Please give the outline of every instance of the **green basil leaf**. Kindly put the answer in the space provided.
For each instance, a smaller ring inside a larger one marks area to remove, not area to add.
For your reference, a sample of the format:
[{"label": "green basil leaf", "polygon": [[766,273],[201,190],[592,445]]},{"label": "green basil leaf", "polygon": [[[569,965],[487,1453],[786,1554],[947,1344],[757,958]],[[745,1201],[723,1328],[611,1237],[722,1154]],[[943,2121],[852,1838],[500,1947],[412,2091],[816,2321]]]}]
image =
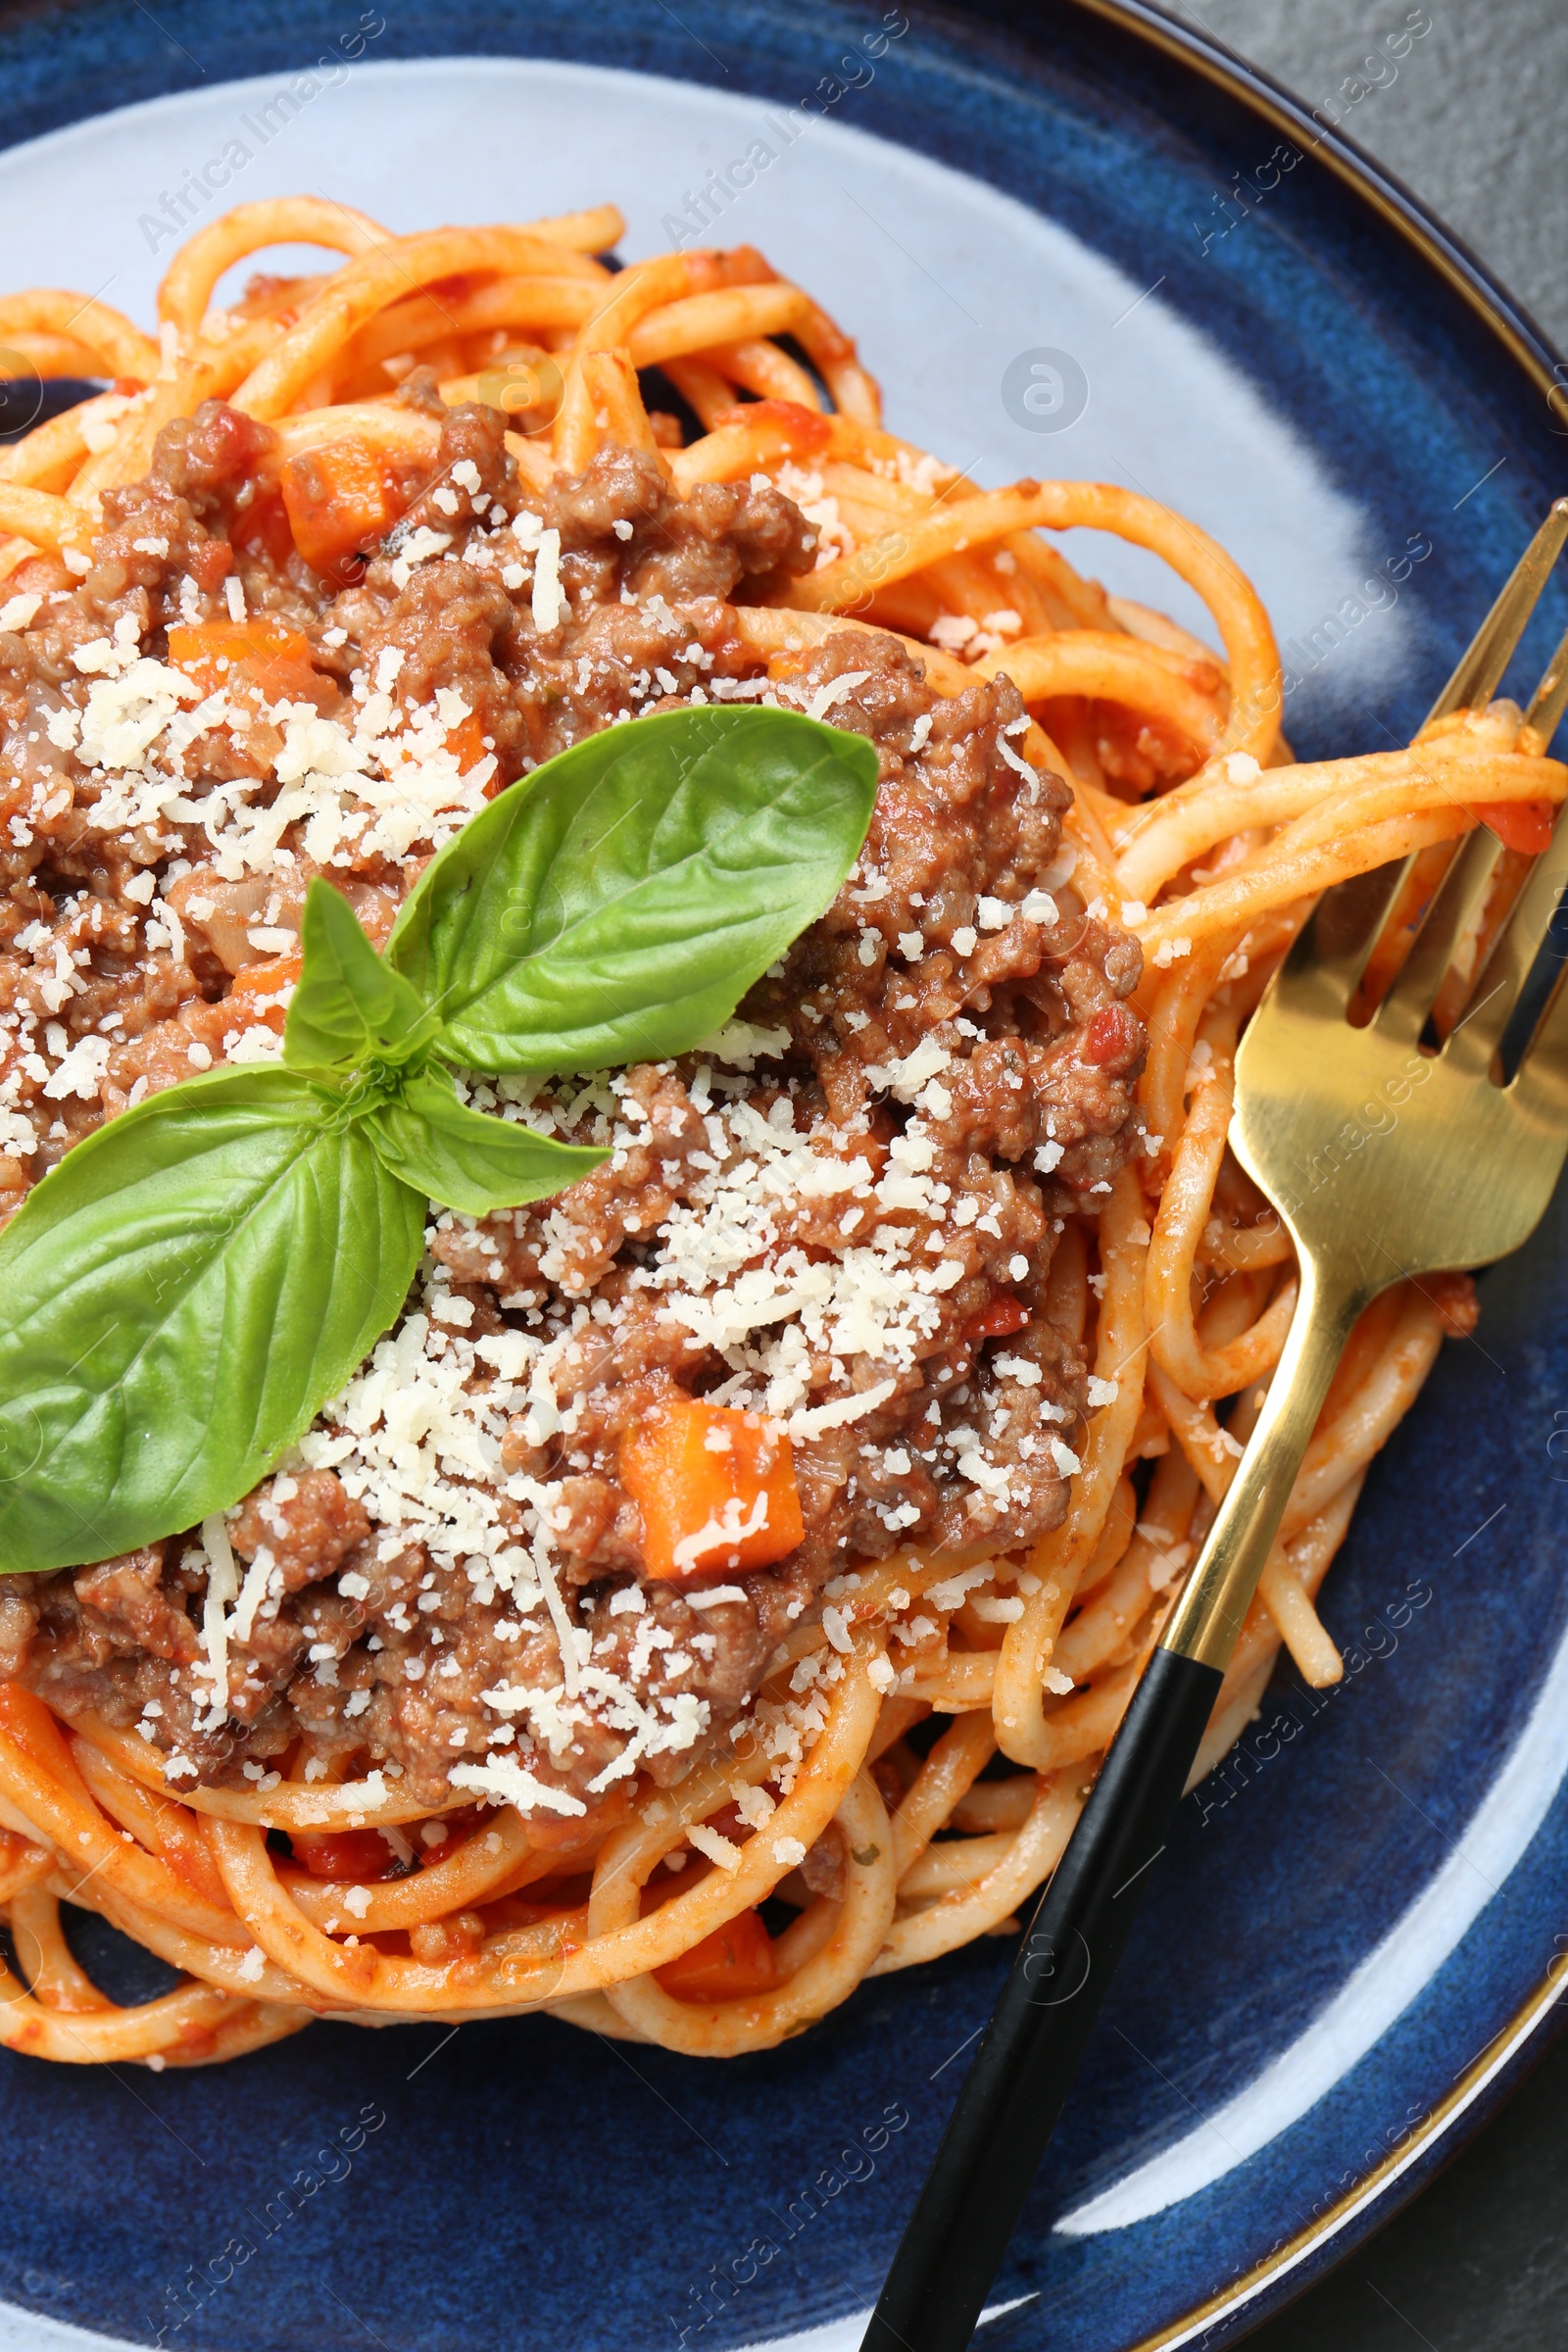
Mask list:
[{"label": "green basil leaf", "polygon": [[859,853],[875,799],[877,757],[868,741],[776,708],[706,708],[662,713],[604,731],[567,750],[488,805],[430,863],[400,913],[385,957],[445,1019],[434,1049],[449,1060],[490,1072],[581,1070],[681,1054],[724,1023],[751,985],[830,904]]},{"label": "green basil leaf", "polygon": [[424,1197],[473,1216],[546,1198],[564,1190],[610,1157],[608,1151],[571,1146],[521,1125],[476,1111],[461,1102],[450,1076],[432,1068],[408,1079],[397,1097],[365,1115],[362,1129],[386,1166]]},{"label": "green basil leaf", "polygon": [[293,1070],[347,1071],[376,1060],[396,1066],[407,1063],[423,1051],[440,1025],[409,983],[376,953],[344,897],[318,876],[308,887],[302,925],[303,971],[287,1012],[282,1060]]},{"label": "green basil leaf", "polygon": [[334,1094],[279,1068],[219,1069],[155,1096],[76,1145],[32,1193],[0,1238],[0,1572],[36,1571],[105,1559],[189,1526],[243,1495],[345,1382],[400,1309],[422,1250],[425,1201],[389,1172]]}]

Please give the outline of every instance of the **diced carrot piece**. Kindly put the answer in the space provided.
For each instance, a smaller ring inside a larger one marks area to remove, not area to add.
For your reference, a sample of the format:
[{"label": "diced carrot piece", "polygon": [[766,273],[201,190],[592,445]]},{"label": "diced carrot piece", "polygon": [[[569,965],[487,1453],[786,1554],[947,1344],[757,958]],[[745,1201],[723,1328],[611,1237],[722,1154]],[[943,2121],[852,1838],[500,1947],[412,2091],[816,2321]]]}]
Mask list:
[{"label": "diced carrot piece", "polygon": [[245,992],[266,996],[272,995],[297,982],[302,972],[302,957],[300,952],[290,952],[268,959],[243,966],[236,974],[230,994]]},{"label": "diced carrot piece", "polygon": [[762,1416],[684,1397],[668,1403],[627,1433],[620,1446],[620,1479],[641,1512],[646,1572],[659,1581],[678,1581],[765,1566],[782,1558],[803,1541],[804,1525],[789,1442],[777,1424]]},{"label": "diced carrot piece", "polygon": [[314,1878],[362,1884],[387,1879],[398,1868],[389,1843],[375,1831],[367,1829],[327,1833],[289,1833],[295,1863]]},{"label": "diced carrot piece", "polygon": [[350,556],[369,555],[408,503],[380,453],[366,442],[350,438],[302,452],[284,463],[280,477],[281,494],[296,548],[307,564],[319,572],[330,573]]},{"label": "diced carrot piece", "polygon": [[280,569],[294,551],[293,536],[280,489],[259,487],[245,508],[235,511],[230,527],[231,544],[241,554],[253,557],[265,556]]},{"label": "diced carrot piece", "polygon": [[457,758],[461,774],[466,775],[487,756],[482,724],[476,713],[470,712],[446,732],[445,746]]},{"label": "diced carrot piece", "polygon": [[1542,800],[1487,805],[1478,811],[1486,825],[1506,848],[1528,854],[1539,854],[1550,847],[1557,810],[1554,804]]},{"label": "diced carrot piece", "polygon": [[242,967],[235,976],[232,986],[222,1002],[247,1026],[265,1025],[282,1035],[286,1017],[286,1005],[282,1001],[282,992],[300,980],[303,959],[299,953],[291,953]]},{"label": "diced carrot piece", "polygon": [[966,1337],[973,1339],[999,1338],[1012,1335],[1026,1327],[1030,1319],[1028,1309],[1010,1293],[996,1293],[987,1305],[970,1318],[965,1328]]},{"label": "diced carrot piece", "polygon": [[814,657],[814,649],[774,653],[767,662],[767,676],[772,683],[786,682],[803,674]]},{"label": "diced carrot piece", "polygon": [[293,699],[308,693],[315,678],[309,641],[302,633],[268,615],[259,615],[244,621],[215,621],[172,625],[168,632],[170,661],[191,677],[204,696],[231,687],[253,687],[270,701]]},{"label": "diced carrot piece", "polygon": [[674,1998],[691,2002],[707,2002],[757,1995],[771,1990],[778,1980],[773,1945],[758,1910],[749,1909],[721,1927],[656,1974],[658,1983]]}]

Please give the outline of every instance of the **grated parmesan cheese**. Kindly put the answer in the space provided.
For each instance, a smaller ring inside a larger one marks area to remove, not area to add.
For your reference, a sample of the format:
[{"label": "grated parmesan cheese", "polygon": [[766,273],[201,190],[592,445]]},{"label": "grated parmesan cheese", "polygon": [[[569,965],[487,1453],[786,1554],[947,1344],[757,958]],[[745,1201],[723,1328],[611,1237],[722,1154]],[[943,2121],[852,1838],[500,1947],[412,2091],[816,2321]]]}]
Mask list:
[{"label": "grated parmesan cheese", "polygon": [[548,633],[557,627],[566,612],[566,599],[560,575],[561,543],[559,530],[552,528],[539,533],[533,579],[531,607],[535,627],[542,633]]},{"label": "grated parmesan cheese", "polygon": [[544,1810],[569,1817],[583,1816],[588,1810],[584,1800],[540,1780],[512,1757],[500,1756],[481,1764],[460,1763],[452,1766],[447,1777],[453,1786],[514,1806],[520,1814]]},{"label": "grated parmesan cheese", "polygon": [[694,1823],[688,1827],[685,1833],[689,1845],[726,1872],[732,1872],[739,1867],[742,1857],[742,1850],[720,1833],[706,1824]]},{"label": "grated parmesan cheese", "polygon": [[228,1625],[223,1611],[235,1600],[239,1586],[237,1569],[222,1513],[214,1513],[202,1521],[201,1531],[208,1566],[201,1638],[210,1677],[212,1693],[206,1729],[217,1729],[226,1716],[228,1692]]}]

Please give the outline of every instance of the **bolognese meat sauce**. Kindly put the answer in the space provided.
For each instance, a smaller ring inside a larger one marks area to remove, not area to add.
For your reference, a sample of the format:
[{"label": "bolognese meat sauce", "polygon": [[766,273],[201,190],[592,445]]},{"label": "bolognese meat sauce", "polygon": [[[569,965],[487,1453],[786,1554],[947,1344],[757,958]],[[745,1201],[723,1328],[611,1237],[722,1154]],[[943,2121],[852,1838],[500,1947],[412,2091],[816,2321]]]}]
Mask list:
[{"label": "bolognese meat sauce", "polygon": [[[1075,891],[1059,824],[1069,788],[1022,757],[1027,713],[1005,675],[944,699],[894,637],[846,625],[769,667],[737,631],[735,604],[761,604],[818,560],[817,531],[766,476],[676,494],[653,453],[612,448],[544,493],[521,484],[495,410],[445,410],[419,374],[399,395],[443,415],[435,471],[381,486],[399,519],[312,569],[295,543],[315,477],[279,473],[272,432],[217,402],[163,431],[148,480],[110,493],[88,571],[39,557],[11,575],[0,613],[0,1211],[104,1119],[203,1068],[278,1053],[307,882],[326,874],[379,945],[424,862],[487,798],[592,731],[693,702],[775,701],[869,738],[881,762],[878,807],[857,870],[719,1036],[678,1061],[564,1081],[474,1080],[478,1107],[611,1149],[611,1159],[557,1200],[477,1219],[432,1209],[425,1262],[398,1325],[286,1462],[226,1517],[125,1557],[0,1588],[0,1668],[66,1712],[88,1709],[162,1750],[172,1785],[261,1780],[310,1733],[316,1755],[390,1767],[432,1807],[464,1791],[569,1810],[637,1770],[675,1779],[746,1707],[777,1643],[850,1563],[907,1545],[1015,1549],[1062,1521],[1088,1396],[1082,1347],[1050,1313],[1049,1267],[1066,1216],[1097,1206],[1140,1136],[1132,1102],[1146,1037],[1130,1005],[1141,951]],[[711,1408],[686,1431],[698,1468],[739,1445],[775,1506],[656,1547],[633,1446],[696,1399]],[[226,1545],[239,1591],[220,1688],[202,1633],[214,1545]]]}]

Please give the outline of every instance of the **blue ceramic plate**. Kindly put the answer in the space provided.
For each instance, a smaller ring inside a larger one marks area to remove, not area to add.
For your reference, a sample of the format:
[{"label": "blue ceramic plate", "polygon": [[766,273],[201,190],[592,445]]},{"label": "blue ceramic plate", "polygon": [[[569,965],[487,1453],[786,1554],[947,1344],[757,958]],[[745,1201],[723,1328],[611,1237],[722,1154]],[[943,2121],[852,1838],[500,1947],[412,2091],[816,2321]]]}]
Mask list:
[{"label": "blue ceramic plate", "polygon": [[[989,23],[740,0],[494,0],[480,18],[427,5],[332,12],[269,0],[219,16],[191,0],[30,9],[0,31],[10,151],[0,156],[0,242],[7,283],[74,283],[149,317],[154,279],[180,233],[237,198],[322,187],[406,229],[441,219],[492,220],[613,197],[629,214],[628,253],[715,238],[756,241],[857,329],[900,429],[994,481],[1027,472],[1104,476],[1165,497],[1218,534],[1260,583],[1287,646],[1290,733],[1307,756],[1405,739],[1563,475],[1549,354],[1460,256],[1335,140],[1327,121],[1380,103],[1369,82],[1345,86],[1315,126],[1152,16],[1061,6],[1035,46]],[[1418,1409],[1378,1463],[1324,1609],[1349,1669],[1326,1697],[1278,1682],[1237,1754],[1190,1801],[982,2330],[999,2352],[1227,2341],[1346,2251],[1472,2130],[1544,2038],[1568,1899],[1568,1610],[1559,1564],[1568,1478],[1568,1238],[1559,1212],[1519,1258],[1486,1277],[1478,1341],[1448,1348]],[[327,2026],[220,2073],[75,2072],[5,2057],[0,2347],[172,2343],[198,2352],[463,2352],[853,2346],[1007,1958],[990,1944],[868,1989],[800,2043],[723,2067],[609,2045],[548,2021],[373,2033]],[[1189,611],[1145,560],[1096,545],[1073,550],[1118,588]],[[122,1992],[156,1989],[155,1966],[90,1927],[81,1948]],[[1420,69],[1418,41],[1396,35],[1378,75]]]}]

